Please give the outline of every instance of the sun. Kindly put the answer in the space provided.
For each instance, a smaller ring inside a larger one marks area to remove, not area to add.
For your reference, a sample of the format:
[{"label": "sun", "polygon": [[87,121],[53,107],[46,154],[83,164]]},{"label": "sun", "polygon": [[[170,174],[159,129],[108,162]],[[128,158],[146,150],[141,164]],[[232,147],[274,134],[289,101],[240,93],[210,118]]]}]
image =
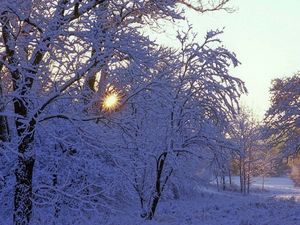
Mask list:
[{"label": "sun", "polygon": [[102,106],[104,110],[109,111],[114,110],[120,103],[120,97],[117,92],[112,92],[108,94],[104,97]]}]

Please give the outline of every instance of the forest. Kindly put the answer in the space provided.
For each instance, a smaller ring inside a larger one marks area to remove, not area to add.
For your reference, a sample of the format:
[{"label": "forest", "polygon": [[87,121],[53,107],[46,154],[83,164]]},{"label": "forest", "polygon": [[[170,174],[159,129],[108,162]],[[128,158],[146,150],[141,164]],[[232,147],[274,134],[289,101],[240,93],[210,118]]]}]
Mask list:
[{"label": "forest", "polygon": [[[300,156],[300,72],[273,79],[270,85],[270,104],[262,120],[258,119],[252,109],[242,104],[240,99],[249,93],[246,83],[232,72],[242,64],[234,52],[223,45],[222,36],[226,31],[221,29],[209,30],[203,34],[198,33],[185,17],[192,11],[201,14],[224,12],[233,15],[238,10],[230,5],[231,0],[12,0],[0,0],[0,225],[85,225],[139,225],[176,225],[194,224],[203,225],[292,225],[300,224]],[[177,32],[174,37],[174,47],[164,45],[155,37],[164,35],[167,24]],[[286,179],[276,191],[271,179]],[[185,27],[179,26],[180,21],[186,23]]]}]

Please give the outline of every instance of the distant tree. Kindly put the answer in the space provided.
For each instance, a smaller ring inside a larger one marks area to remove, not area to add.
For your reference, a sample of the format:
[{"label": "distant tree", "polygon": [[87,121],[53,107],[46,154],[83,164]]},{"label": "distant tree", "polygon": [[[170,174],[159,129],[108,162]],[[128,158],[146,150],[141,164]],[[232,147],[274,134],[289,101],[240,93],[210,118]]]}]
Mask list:
[{"label": "distant tree", "polygon": [[232,120],[230,129],[228,131],[231,140],[236,143],[236,149],[234,152],[234,161],[237,165],[239,173],[240,181],[240,191],[245,194],[250,192],[250,188],[251,178],[254,173],[254,164],[257,159],[255,156],[259,144],[260,136],[258,122],[254,118],[252,114],[244,108],[241,108],[239,114]]},{"label": "distant tree", "polygon": [[258,176],[262,177],[262,190],[264,190],[265,186],[265,178],[274,174],[274,168],[275,168],[277,164],[276,165],[277,156],[272,149],[269,149],[267,145],[263,143],[263,140],[258,140],[258,143],[253,154],[253,158],[254,158],[252,173],[254,176]]},{"label": "distant tree", "polygon": [[299,157],[294,157],[294,159],[292,159],[292,162],[290,162],[291,167],[291,171],[289,175],[289,176],[292,180],[293,181],[295,186],[298,187],[300,187],[300,161]]},{"label": "distant tree", "polygon": [[298,153],[300,150],[300,74],[299,72],[291,77],[284,78],[280,79],[276,79],[272,81],[272,86],[270,90],[271,96],[271,105],[266,113],[264,121],[266,125],[265,135],[270,141],[271,146],[278,146],[282,149],[281,153],[281,157],[286,157]]}]

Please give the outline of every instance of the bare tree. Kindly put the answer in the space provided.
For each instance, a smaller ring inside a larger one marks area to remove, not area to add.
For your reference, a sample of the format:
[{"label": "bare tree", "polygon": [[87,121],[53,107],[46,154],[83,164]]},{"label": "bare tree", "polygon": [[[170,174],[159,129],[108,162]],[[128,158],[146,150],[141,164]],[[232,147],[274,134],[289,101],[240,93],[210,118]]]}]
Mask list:
[{"label": "bare tree", "polygon": [[244,194],[249,193],[250,190],[251,178],[254,168],[253,169],[254,162],[258,159],[255,156],[255,152],[257,149],[258,143],[260,139],[260,135],[259,128],[258,124],[248,111],[242,108],[237,116],[232,122],[232,126],[229,131],[230,138],[235,141],[238,149],[235,153],[235,160],[238,166],[239,173],[240,179],[240,191]]}]

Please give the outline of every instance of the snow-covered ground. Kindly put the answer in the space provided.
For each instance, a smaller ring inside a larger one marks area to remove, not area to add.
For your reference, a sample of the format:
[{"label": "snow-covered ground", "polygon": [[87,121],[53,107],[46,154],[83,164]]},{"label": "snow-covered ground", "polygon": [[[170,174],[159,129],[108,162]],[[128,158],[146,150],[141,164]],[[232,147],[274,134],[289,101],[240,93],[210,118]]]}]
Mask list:
[{"label": "snow-covered ground", "polygon": [[[299,188],[295,188],[293,183],[292,180],[287,177],[265,177],[264,182],[264,188],[269,191],[276,192],[299,192],[300,190]],[[261,177],[254,177],[251,182],[251,186],[256,188],[261,189],[262,187],[263,178]],[[239,177],[233,177],[233,181],[235,184],[239,184]]]},{"label": "snow-covered ground", "polygon": [[[264,189],[268,192],[262,193],[259,194],[263,194],[268,197],[278,198],[282,199],[286,199],[295,198],[300,205],[300,188],[294,186],[294,184],[290,178],[286,177],[266,177],[264,183]],[[252,181],[251,186],[256,189],[258,190],[262,189],[262,177],[256,177],[252,179]],[[239,178],[234,176],[233,181],[234,183],[238,184],[239,180]]]},{"label": "snow-covered ground", "polygon": [[[155,219],[152,221],[145,221],[140,218],[133,211],[132,213],[124,212],[124,214],[114,218],[109,224],[114,225],[188,225],[192,224],[197,225],[300,225],[300,189],[294,187],[290,179],[286,177],[282,178],[266,178],[265,183],[265,187],[266,191],[262,192],[257,191],[249,195],[244,196],[236,192],[218,192],[214,187],[200,188],[188,198],[160,203]],[[254,178],[252,187],[261,188],[261,183],[260,178]],[[237,177],[234,181],[237,182]]]}]

